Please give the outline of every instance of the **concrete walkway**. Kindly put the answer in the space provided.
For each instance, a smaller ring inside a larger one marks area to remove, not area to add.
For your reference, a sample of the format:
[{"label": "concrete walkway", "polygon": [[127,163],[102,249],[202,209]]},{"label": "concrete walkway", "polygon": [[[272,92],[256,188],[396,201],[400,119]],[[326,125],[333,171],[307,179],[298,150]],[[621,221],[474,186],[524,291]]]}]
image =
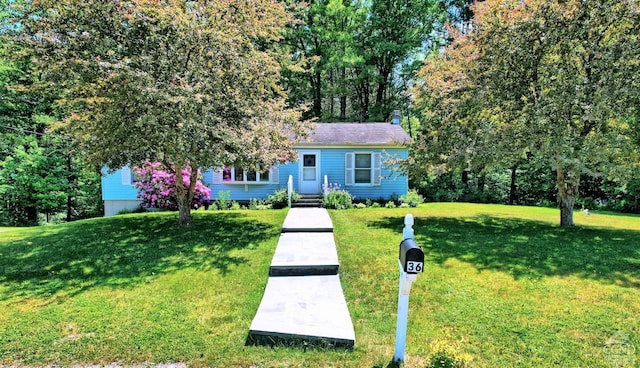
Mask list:
[{"label": "concrete walkway", "polygon": [[333,225],[326,210],[317,208],[291,208],[285,220],[282,229],[282,233],[271,264],[268,281],[261,303],[250,327],[249,339],[257,343],[270,343],[306,341],[351,348],[355,345],[355,333],[338,275],[339,265],[335,242],[333,238]]}]

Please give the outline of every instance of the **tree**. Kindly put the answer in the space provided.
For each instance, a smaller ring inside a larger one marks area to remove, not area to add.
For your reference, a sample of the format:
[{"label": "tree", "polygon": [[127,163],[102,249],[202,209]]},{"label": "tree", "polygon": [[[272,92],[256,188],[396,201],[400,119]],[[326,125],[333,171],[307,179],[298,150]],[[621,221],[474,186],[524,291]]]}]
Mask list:
[{"label": "tree", "polygon": [[[160,2],[150,0],[116,1],[44,0],[30,3],[18,13],[24,15],[14,22],[22,26],[15,38],[32,50],[34,62],[42,74],[41,88],[55,91],[58,103],[64,112],[63,126],[75,135],[78,150],[84,152],[88,161],[114,169],[127,165],[135,166],[147,161],[160,161],[173,173],[180,173],[187,167],[219,167],[230,165],[267,169],[276,162],[295,159],[291,138],[305,134],[305,125],[299,121],[299,111],[285,104],[286,92],[280,85],[280,71],[290,58],[276,46],[284,28],[292,19],[282,3],[269,0],[188,1],[172,0]],[[198,171],[193,169],[187,185],[180,174],[175,176],[180,225],[188,225],[191,221],[190,210]]]},{"label": "tree", "polygon": [[48,222],[50,214],[60,211],[66,203],[69,184],[66,180],[67,175],[64,169],[62,156],[47,155],[48,151],[38,146],[38,142],[32,138],[25,146],[19,145],[14,148],[14,152],[3,161],[0,161],[0,192],[2,199],[0,212],[4,214],[4,222],[16,225],[27,225],[36,223],[38,212],[46,214]]},{"label": "tree", "polygon": [[384,0],[362,1],[332,0],[315,0],[309,2],[309,8],[299,8],[298,17],[302,21],[289,31],[285,43],[300,55],[304,55],[305,71],[291,74],[288,81],[294,92],[292,98],[310,103],[310,111],[305,112],[307,116],[325,120],[352,121],[381,121],[389,118],[392,111],[401,107],[405,102],[400,92],[405,89],[405,69],[414,70],[415,56],[428,49],[434,36],[431,31],[441,24],[448,10],[437,0]]},{"label": "tree", "polygon": [[[640,50],[640,16],[638,0],[621,1],[563,1],[541,0],[526,2],[503,0],[489,0],[473,5],[474,20],[472,33],[455,35],[455,41],[442,55],[428,60],[422,72],[423,82],[416,96],[424,108],[432,113],[431,131],[423,131],[425,137],[445,137],[451,130],[456,134],[445,138],[457,151],[447,150],[444,145],[437,148],[431,157],[440,155],[450,162],[460,163],[465,155],[468,161],[511,167],[529,153],[556,172],[561,226],[573,226],[573,206],[578,195],[581,174],[606,175],[618,180],[629,176],[638,163],[636,152],[632,147],[630,119],[637,119],[640,105],[640,82],[637,78]],[[420,145],[424,151],[434,146],[423,139]],[[437,112],[440,107],[447,112]]]}]

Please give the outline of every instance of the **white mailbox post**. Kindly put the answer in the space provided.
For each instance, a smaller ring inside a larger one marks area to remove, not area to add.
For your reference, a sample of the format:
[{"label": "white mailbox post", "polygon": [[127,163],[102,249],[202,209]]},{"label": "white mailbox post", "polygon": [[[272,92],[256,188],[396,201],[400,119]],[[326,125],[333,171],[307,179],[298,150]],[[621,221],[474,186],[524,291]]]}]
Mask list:
[{"label": "white mailbox post", "polygon": [[403,230],[403,239],[399,247],[399,257],[398,261],[400,270],[400,275],[398,301],[396,340],[394,359],[395,362],[403,362],[405,353],[409,303],[409,296],[412,284],[417,278],[417,274],[423,272],[424,268],[424,254],[421,248],[415,242],[413,238],[414,232],[412,227],[414,224],[414,217],[410,214],[406,214],[404,222],[405,226]]}]

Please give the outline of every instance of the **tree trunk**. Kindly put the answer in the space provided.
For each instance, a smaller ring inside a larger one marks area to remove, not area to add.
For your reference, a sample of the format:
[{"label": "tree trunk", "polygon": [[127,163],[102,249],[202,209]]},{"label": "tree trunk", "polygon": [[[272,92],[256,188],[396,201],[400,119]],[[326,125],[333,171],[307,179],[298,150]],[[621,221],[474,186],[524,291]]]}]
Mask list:
[{"label": "tree trunk", "polygon": [[511,178],[510,187],[509,200],[509,204],[512,205],[514,204],[517,198],[517,188],[516,183],[517,175],[517,167],[515,164],[511,169]]},{"label": "tree trunk", "polygon": [[469,186],[469,173],[467,170],[463,170],[461,174],[461,180],[463,184],[467,187]]},{"label": "tree trunk", "polygon": [[486,183],[486,175],[482,174],[480,174],[477,178],[477,190],[481,193],[485,191]]},{"label": "tree trunk", "polygon": [[31,206],[29,207],[25,207],[26,217],[27,217],[27,221],[28,225],[37,224],[38,220],[38,213],[36,208]]},{"label": "tree trunk", "polygon": [[322,87],[321,72],[316,70],[315,77],[311,79],[314,81],[313,88],[313,112],[315,117],[320,118],[322,114]]},{"label": "tree trunk", "polygon": [[574,226],[573,215],[573,210],[575,202],[579,192],[579,174],[574,172],[574,168],[570,166],[565,168],[560,164],[557,169],[558,199],[560,210],[560,227],[570,227]]},{"label": "tree trunk", "polygon": [[347,97],[345,93],[344,89],[346,89],[345,85],[347,76],[346,75],[346,68],[342,67],[340,71],[341,77],[341,82],[343,85],[343,91],[341,91],[340,102],[340,120],[343,121],[346,119],[346,115]]},{"label": "tree trunk", "polygon": [[385,69],[387,68],[381,68],[383,69],[379,69],[380,77],[381,80],[378,83],[376,97],[376,104],[379,105],[379,106],[383,104],[385,97],[385,93],[387,89],[389,83],[388,81],[390,73],[390,70]]},{"label": "tree trunk", "polygon": [[[66,213],[66,222],[72,222],[73,204],[73,200],[72,191],[70,188],[67,194]],[[74,175],[71,175],[71,157],[72,156],[68,155],[66,160],[67,180],[70,185],[74,188],[76,184],[75,181]]]},{"label": "tree trunk", "polygon": [[175,164],[176,190],[176,198],[178,205],[179,217],[178,222],[181,227],[186,227],[190,225],[192,221],[192,217],[190,212],[194,194],[197,177],[197,169],[191,168],[189,187],[186,187],[182,176],[183,167]]}]

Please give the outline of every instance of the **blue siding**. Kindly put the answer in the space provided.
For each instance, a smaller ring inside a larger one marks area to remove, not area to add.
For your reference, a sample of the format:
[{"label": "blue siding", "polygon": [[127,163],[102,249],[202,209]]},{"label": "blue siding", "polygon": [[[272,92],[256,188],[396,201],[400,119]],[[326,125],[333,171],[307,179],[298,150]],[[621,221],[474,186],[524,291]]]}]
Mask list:
[{"label": "blue siding", "polygon": [[[400,196],[406,194],[408,190],[408,179],[406,175],[400,175],[397,173],[393,173],[391,168],[385,166],[384,162],[386,158],[392,157],[404,159],[408,158],[408,153],[407,149],[399,148],[389,148],[384,150],[367,148],[358,149],[350,148],[328,148],[321,151],[321,172],[322,176],[327,175],[329,183],[338,183],[342,189],[347,190],[356,200],[373,199],[388,199],[394,196]],[[377,186],[356,184],[349,186],[345,186],[345,156],[347,152],[364,153],[369,153],[382,152],[382,176],[381,185]]]},{"label": "blue siding", "polygon": [[123,169],[120,169],[112,173],[103,172],[102,180],[102,198],[104,201],[111,200],[136,200],[137,190],[132,184],[127,185],[123,184]]},{"label": "blue siding", "polygon": [[[314,150],[320,151],[320,160],[319,160],[321,179],[327,174],[329,183],[338,183],[342,189],[347,190],[357,199],[388,199],[395,196],[400,196],[408,192],[408,179],[406,175],[400,175],[384,165],[385,158],[390,156],[402,159],[408,158],[408,150],[404,148],[387,148],[383,150],[372,148],[308,148]],[[278,189],[286,188],[288,177],[292,174],[294,190],[299,191],[299,173],[298,162],[280,165],[279,170],[278,184],[213,184],[213,170],[208,170],[203,173],[203,182],[211,188],[211,199],[218,199],[220,191],[229,192],[231,200],[248,200],[256,198],[265,198]],[[345,186],[345,156],[347,152],[373,153],[382,151],[382,180],[380,186],[366,185],[359,185]],[[110,174],[105,174],[102,179],[102,192],[103,200],[135,200],[137,192],[133,185],[123,185],[122,180],[122,169]]]}]

